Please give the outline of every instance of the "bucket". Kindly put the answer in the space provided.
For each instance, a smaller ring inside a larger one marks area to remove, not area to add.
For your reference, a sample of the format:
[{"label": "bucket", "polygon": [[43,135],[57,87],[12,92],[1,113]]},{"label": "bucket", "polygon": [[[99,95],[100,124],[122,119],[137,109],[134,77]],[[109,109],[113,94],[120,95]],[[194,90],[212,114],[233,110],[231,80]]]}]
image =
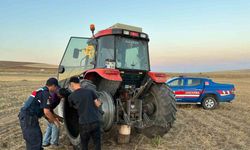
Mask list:
[{"label": "bucket", "polygon": [[129,143],[131,131],[131,126],[127,125],[122,125],[119,127],[118,140],[119,145],[120,144],[124,144]]}]

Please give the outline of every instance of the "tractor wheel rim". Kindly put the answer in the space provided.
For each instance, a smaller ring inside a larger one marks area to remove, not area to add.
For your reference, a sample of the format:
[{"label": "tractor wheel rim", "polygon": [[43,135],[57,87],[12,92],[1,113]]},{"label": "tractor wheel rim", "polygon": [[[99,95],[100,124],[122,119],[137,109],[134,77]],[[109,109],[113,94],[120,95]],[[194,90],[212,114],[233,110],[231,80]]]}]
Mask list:
[{"label": "tractor wheel rim", "polygon": [[[149,92],[148,98],[147,96],[145,100],[144,103],[145,101],[144,105],[147,104],[148,104],[153,107],[150,108],[153,108],[154,107],[153,113],[149,115],[149,118],[153,120],[155,119],[155,114],[157,110],[158,109],[157,104],[156,96],[151,92]],[[149,100],[150,98],[151,100],[152,101]]]},{"label": "tractor wheel rim", "polygon": [[212,108],[214,105],[215,104],[213,100],[211,99],[207,99],[205,102],[205,106],[208,108]]}]

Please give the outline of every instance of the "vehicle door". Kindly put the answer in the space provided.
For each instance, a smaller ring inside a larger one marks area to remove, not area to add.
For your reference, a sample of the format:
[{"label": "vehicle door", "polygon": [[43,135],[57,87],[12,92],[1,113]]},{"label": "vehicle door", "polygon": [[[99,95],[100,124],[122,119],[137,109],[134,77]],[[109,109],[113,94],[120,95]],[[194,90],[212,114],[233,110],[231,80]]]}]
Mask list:
[{"label": "vehicle door", "polygon": [[203,90],[204,86],[203,80],[199,78],[186,78],[184,82],[184,90],[185,92],[183,96],[183,101],[188,102],[199,102],[199,97],[200,97]]},{"label": "vehicle door", "polygon": [[184,79],[182,78],[178,78],[173,80],[169,82],[168,83],[168,84],[173,91],[175,95],[176,99],[177,102],[181,102],[183,101],[183,97],[181,96],[184,92]]},{"label": "vehicle door", "polygon": [[61,87],[65,83],[66,79],[70,77],[75,75],[79,75],[85,71],[86,70],[95,68],[92,62],[93,62],[95,58],[95,45],[91,43],[89,38],[77,37],[71,37],[69,41],[66,49],[63,56],[59,66],[58,73],[58,78],[61,82]]}]

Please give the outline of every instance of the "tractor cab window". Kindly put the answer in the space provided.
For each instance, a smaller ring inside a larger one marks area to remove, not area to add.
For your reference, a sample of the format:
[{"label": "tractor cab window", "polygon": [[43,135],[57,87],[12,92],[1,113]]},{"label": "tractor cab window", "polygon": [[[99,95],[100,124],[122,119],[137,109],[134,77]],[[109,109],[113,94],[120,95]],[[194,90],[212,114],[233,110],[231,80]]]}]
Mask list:
[{"label": "tractor cab window", "polygon": [[117,68],[126,69],[146,70],[149,70],[148,51],[147,46],[147,41],[143,40],[129,38],[121,37],[117,37],[116,44],[116,66]]},{"label": "tractor cab window", "polygon": [[72,37],[69,42],[66,50],[60,65],[64,67],[64,73],[60,74],[59,75],[60,80],[61,80],[73,75],[80,74],[85,70],[94,68],[93,62],[95,57],[95,45],[89,41],[91,41],[92,40],[88,38]]},{"label": "tractor cab window", "polygon": [[97,63],[97,67],[100,68],[105,68],[106,66],[105,67],[105,62],[108,60],[113,60],[114,62],[114,36],[110,35],[112,36],[105,36],[98,39],[98,51],[97,58],[98,56]]}]

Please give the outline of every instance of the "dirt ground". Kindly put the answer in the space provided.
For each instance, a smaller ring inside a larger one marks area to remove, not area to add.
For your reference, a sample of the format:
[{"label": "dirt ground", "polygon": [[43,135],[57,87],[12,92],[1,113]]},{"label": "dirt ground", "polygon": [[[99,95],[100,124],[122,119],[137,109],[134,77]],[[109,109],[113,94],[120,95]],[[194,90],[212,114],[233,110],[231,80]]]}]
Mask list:
[{"label": "dirt ground", "polygon": [[[218,109],[210,111],[195,105],[178,105],[177,119],[172,129],[164,137],[151,139],[139,134],[133,133],[130,144],[122,145],[116,144],[114,136],[116,132],[115,128],[109,133],[104,133],[102,148],[106,150],[112,149],[117,150],[139,149],[143,150],[162,149],[185,149],[227,149],[250,149],[250,97],[250,71],[246,69],[246,71],[209,73],[195,74],[195,76],[209,76],[216,81],[224,83],[233,83],[236,87],[236,100],[230,103],[221,104]],[[41,70],[41,68],[31,69],[28,73],[24,70],[13,69],[9,71],[0,69],[0,150],[7,149],[25,149],[24,142],[22,138],[21,132],[17,118],[18,112],[21,106],[31,91],[42,85],[47,77],[55,75],[52,70]],[[66,136],[62,133],[60,140],[64,150],[73,148],[69,144]],[[45,119],[40,120],[43,132],[45,128]]]}]

